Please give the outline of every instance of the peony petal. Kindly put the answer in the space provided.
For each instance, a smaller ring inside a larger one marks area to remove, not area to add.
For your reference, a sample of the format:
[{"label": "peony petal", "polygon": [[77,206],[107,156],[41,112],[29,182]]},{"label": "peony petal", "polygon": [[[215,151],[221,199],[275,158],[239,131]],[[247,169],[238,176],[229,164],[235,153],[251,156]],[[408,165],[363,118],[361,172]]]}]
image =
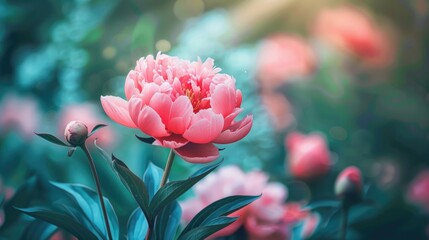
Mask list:
[{"label": "peony petal", "polygon": [[208,144],[199,144],[189,143],[184,146],[183,147],[174,149],[177,155],[178,155],[186,161],[192,163],[206,163],[211,162],[215,160],[219,157],[219,152],[218,148],[214,145],[210,143]]},{"label": "peony petal", "polygon": [[161,118],[157,112],[149,106],[143,104],[142,100],[137,97],[132,97],[129,104],[129,109],[130,115],[135,124],[140,130],[146,134],[156,138],[161,137],[169,136],[169,133],[166,131],[165,126],[162,122]]},{"label": "peony petal", "polygon": [[173,135],[165,137],[157,138],[153,144],[154,145],[162,146],[168,148],[179,148],[187,144],[189,141],[181,136],[182,135],[173,134]]},{"label": "peony petal", "polygon": [[158,92],[154,94],[149,103],[149,106],[156,111],[161,118],[163,123],[165,124],[169,121],[170,115],[170,110],[172,105],[172,101],[169,95]]},{"label": "peony petal", "polygon": [[179,134],[183,134],[187,128],[188,128],[191,121],[191,118],[193,114],[193,108],[188,97],[184,96],[179,96],[173,103],[171,108],[170,115],[170,119],[167,125],[168,130],[174,133]]},{"label": "peony petal", "polygon": [[222,114],[225,117],[231,114],[234,110],[236,106],[236,102],[235,89],[234,89],[223,84],[219,84],[215,89],[211,98],[210,104],[214,112]]},{"label": "peony petal", "polygon": [[221,133],[213,142],[223,144],[235,142],[241,139],[246,136],[249,132],[252,126],[253,122],[253,116],[249,115],[245,117],[245,118],[238,122],[233,123],[230,127]]},{"label": "peony petal", "polygon": [[118,123],[131,128],[136,128],[136,126],[132,120],[129,113],[128,108],[128,102],[123,99],[119,97],[113,96],[101,96],[100,100],[103,108],[107,115],[113,120]]},{"label": "peony petal", "polygon": [[133,95],[137,95],[140,93],[141,89],[141,87],[139,87],[138,80],[139,73],[133,70],[131,70],[128,74],[126,80],[124,88],[126,97],[128,101]]},{"label": "peony petal", "polygon": [[202,110],[193,116],[193,118],[190,127],[184,132],[183,136],[191,142],[201,144],[208,143],[212,141],[219,136],[223,128],[223,124],[224,120],[222,115],[216,114],[210,110]]}]

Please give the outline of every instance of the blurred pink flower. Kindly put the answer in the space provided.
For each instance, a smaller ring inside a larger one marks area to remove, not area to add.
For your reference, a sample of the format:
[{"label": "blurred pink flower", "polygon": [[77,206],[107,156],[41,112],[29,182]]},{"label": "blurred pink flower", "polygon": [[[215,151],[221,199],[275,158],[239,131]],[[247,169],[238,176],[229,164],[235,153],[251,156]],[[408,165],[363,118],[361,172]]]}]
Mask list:
[{"label": "blurred pink flower", "polygon": [[314,30],[315,35],[340,48],[345,51],[349,52],[358,56],[365,60],[370,66],[377,66],[382,67],[390,64],[393,60],[394,51],[391,38],[388,35],[386,30],[377,25],[371,17],[364,11],[352,6],[341,6],[339,7],[322,10],[315,21]]},{"label": "blurred pink flower", "polygon": [[37,103],[35,99],[27,97],[21,97],[12,94],[5,96],[2,104],[0,108],[0,131],[7,131],[11,129],[15,129],[24,137],[28,139],[34,135],[34,132],[38,126],[40,121],[40,115]]},{"label": "blurred pink flower", "polygon": [[283,94],[272,92],[261,92],[261,100],[265,107],[274,126],[275,130],[280,131],[285,129],[293,123],[295,119],[292,113],[292,107],[289,102]]},{"label": "blurred pink flower", "polygon": [[354,166],[350,166],[343,170],[338,176],[335,183],[335,193],[338,197],[347,201],[351,201],[352,202],[360,199],[362,194],[362,176],[361,172],[358,168]]},{"label": "blurred pink flower", "polygon": [[[296,203],[285,203],[287,196],[287,190],[284,185],[277,183],[268,183],[268,177],[265,173],[258,171],[254,171],[247,173],[235,166],[228,166],[220,169],[218,172],[213,173],[197,184],[195,190],[196,196],[180,203],[182,207],[182,218],[184,222],[188,222],[200,211],[211,203],[222,198],[233,195],[257,195],[262,193],[261,197],[249,205],[231,214],[230,216],[239,216],[238,220],[226,228],[218,232],[211,236],[212,238],[230,235],[243,225],[246,230],[250,239],[288,239],[293,225],[309,216],[308,212],[301,209],[301,205]],[[309,225],[307,232],[311,234],[310,228],[318,224]]]},{"label": "blurred pink flower", "polygon": [[311,73],[315,68],[315,56],[309,45],[301,38],[297,36],[279,34],[268,37],[263,41],[258,59],[258,78],[263,89],[272,89],[295,77],[302,77]]},{"label": "blurred pink flower", "polygon": [[285,139],[285,143],[288,154],[287,164],[290,172],[294,177],[307,180],[319,177],[327,173],[330,169],[332,165],[331,159],[327,144],[325,139],[322,135],[314,133],[315,134],[304,135],[298,132],[294,132],[287,135]]},{"label": "blurred pink flower", "polygon": [[[61,112],[59,117],[58,126],[58,134],[63,135],[66,127],[71,121],[78,121],[84,123],[88,127],[88,131],[92,130],[92,128],[98,124],[105,124],[106,122],[100,114],[99,110],[94,104],[88,103],[79,103],[81,104],[76,104],[65,106]],[[105,127],[88,138],[87,143],[93,143],[97,137],[97,144],[104,147],[112,147],[115,143],[116,135],[114,131],[111,127]]]},{"label": "blurred pink flower", "polygon": [[205,61],[191,62],[159,53],[155,58],[151,55],[138,60],[135,69],[130,71],[125,82],[125,90],[126,100],[115,96],[101,96],[101,102],[106,114],[116,122],[131,128],[138,128],[144,133],[155,138],[155,145],[171,148],[186,161],[194,163],[205,163],[215,160],[219,155],[218,149],[213,143],[225,144],[237,141],[246,136],[252,127],[252,116],[247,116],[238,122],[234,120],[241,111],[242,94],[235,86],[235,79],[228,75],[219,73],[220,69],[214,67],[214,60],[209,58]]},{"label": "blurred pink flower", "polygon": [[413,203],[423,208],[428,212],[429,212],[429,190],[428,192],[429,186],[429,170],[422,170],[412,182],[409,187],[407,195],[408,200]]}]

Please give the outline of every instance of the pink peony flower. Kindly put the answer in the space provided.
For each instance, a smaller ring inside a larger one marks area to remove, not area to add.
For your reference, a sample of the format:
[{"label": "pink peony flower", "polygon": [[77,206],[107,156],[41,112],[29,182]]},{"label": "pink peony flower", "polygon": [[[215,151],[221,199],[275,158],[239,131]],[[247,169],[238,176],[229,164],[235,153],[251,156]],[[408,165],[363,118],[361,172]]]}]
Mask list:
[{"label": "pink peony flower", "polygon": [[286,81],[292,78],[305,76],[311,73],[315,68],[315,56],[309,45],[302,39],[300,37],[287,35],[277,34],[278,35],[273,35],[265,39],[262,44],[258,60],[258,79],[260,80],[262,89],[272,89],[282,84]]},{"label": "pink peony flower", "polygon": [[285,143],[288,153],[288,157],[287,162],[290,173],[295,177],[302,179],[311,179],[319,177],[327,173],[331,169],[332,164],[329,151],[324,137],[318,134],[314,134],[304,135],[297,132],[294,132],[286,136]]},{"label": "pink peony flower", "polygon": [[366,61],[370,66],[385,66],[389,64],[393,61],[393,47],[390,39],[386,31],[377,26],[376,24],[370,16],[362,10],[351,6],[343,6],[324,10],[318,15],[314,28],[315,35],[344,50],[360,57]]},{"label": "pink peony flower", "polygon": [[14,129],[18,131],[22,136],[28,139],[33,136],[35,131],[39,124],[40,119],[40,115],[37,102],[32,98],[20,97],[13,95],[8,95],[3,99],[3,103],[0,109],[0,128],[2,131],[7,130]]},{"label": "pink peony flower", "polygon": [[[182,210],[182,219],[184,222],[188,222],[200,211],[211,203],[228,196],[235,195],[256,195],[261,194],[267,182],[268,178],[266,175],[260,172],[251,172],[247,174],[243,173],[237,166],[227,166],[222,168],[218,171],[210,174],[204,179],[195,185],[195,197],[180,203]],[[247,211],[247,207],[228,215],[238,217],[237,221],[211,236],[211,238],[232,235],[242,224]]]},{"label": "pink peony flower", "polygon": [[280,131],[285,129],[293,123],[295,119],[292,113],[292,106],[283,94],[272,92],[261,92],[261,100],[265,107],[273,124],[276,131]]},{"label": "pink peony flower", "polygon": [[[87,126],[89,131],[98,124],[106,123],[100,115],[97,109],[94,104],[88,103],[82,103],[80,104],[76,104],[65,106],[59,116],[58,125],[58,133],[63,134],[68,123],[72,121],[78,121],[83,123]],[[88,143],[92,143],[97,137],[97,144],[98,144],[104,147],[110,147],[114,145],[116,137],[115,133],[111,127],[106,127],[99,131],[89,137]]]},{"label": "pink peony flower", "polygon": [[228,75],[219,73],[220,69],[214,67],[214,59],[208,59],[204,61],[191,62],[159,53],[155,58],[151,55],[138,60],[136,68],[130,71],[126,79],[125,86],[126,100],[113,96],[101,96],[101,103],[107,115],[115,121],[127,127],[138,128],[144,133],[155,138],[154,144],[173,149],[180,156],[186,161],[196,163],[205,163],[215,160],[220,154],[214,143],[224,144],[238,141],[248,134],[252,125],[252,116],[247,116],[239,122],[234,120],[241,111],[242,94],[235,86],[235,79]]},{"label": "pink peony flower", "polygon": [[362,178],[360,170],[356,166],[348,167],[341,172],[337,178],[335,184],[335,194],[340,198],[350,202],[353,202],[360,199],[362,194]]},{"label": "pink peony flower", "polygon": [[408,200],[411,202],[420,206],[429,212],[429,190],[428,192],[429,186],[429,170],[422,170],[418,175],[412,182],[409,187],[407,195]]}]

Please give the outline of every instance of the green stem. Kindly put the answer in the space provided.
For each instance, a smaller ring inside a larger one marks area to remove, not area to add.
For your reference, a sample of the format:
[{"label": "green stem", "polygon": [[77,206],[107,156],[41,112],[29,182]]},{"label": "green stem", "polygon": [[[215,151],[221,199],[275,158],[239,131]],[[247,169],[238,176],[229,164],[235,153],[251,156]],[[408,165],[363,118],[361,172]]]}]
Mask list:
[{"label": "green stem", "polygon": [[85,153],[89,161],[91,170],[96,186],[103,214],[105,224],[109,240],[113,240],[112,235],[108,219],[106,208],[104,202],[102,193],[100,183],[96,169],[95,164],[92,157],[89,152],[85,144],[84,143],[81,147]]},{"label": "green stem", "polygon": [[348,220],[349,206],[343,203],[342,210],[342,217],[341,230],[341,234],[340,238],[341,240],[345,240],[346,238],[347,230]]},{"label": "green stem", "polygon": [[160,188],[166,184],[171,168],[174,160],[175,154],[173,150],[174,149],[171,149],[168,157],[164,172],[162,178],[160,186]]}]

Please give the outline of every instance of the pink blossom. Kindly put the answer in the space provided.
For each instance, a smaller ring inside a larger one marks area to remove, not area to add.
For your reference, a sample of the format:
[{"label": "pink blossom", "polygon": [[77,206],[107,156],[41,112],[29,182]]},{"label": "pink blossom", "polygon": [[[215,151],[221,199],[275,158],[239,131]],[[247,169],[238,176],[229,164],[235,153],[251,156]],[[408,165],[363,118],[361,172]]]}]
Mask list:
[{"label": "pink blossom", "polygon": [[376,24],[372,18],[364,11],[352,6],[342,6],[321,11],[316,20],[314,28],[315,35],[344,50],[360,57],[371,66],[385,66],[389,64],[393,61],[393,49],[392,42],[386,31]]},{"label": "pink blossom", "polygon": [[347,201],[355,201],[360,199],[362,194],[362,177],[359,168],[354,166],[350,166],[343,170],[339,175],[336,180],[335,185],[335,192],[338,197]]},{"label": "pink blossom", "polygon": [[267,38],[263,41],[258,59],[258,78],[260,81],[263,89],[271,89],[276,87],[293,78],[305,76],[311,73],[315,68],[315,56],[311,48],[304,40],[297,36],[279,34],[273,35]]},{"label": "pink blossom", "polygon": [[[88,103],[79,103],[81,104],[76,104],[65,106],[60,114],[58,124],[58,133],[63,134],[66,127],[69,122],[74,121],[78,121],[83,123],[87,126],[89,131],[98,124],[106,123],[100,115],[95,105]],[[104,147],[110,147],[114,145],[116,137],[115,133],[111,127],[106,127],[89,137],[87,142],[92,144],[97,137],[97,144],[98,144]]]},{"label": "pink blossom", "polygon": [[17,130],[23,137],[28,138],[32,137],[35,131],[39,124],[40,119],[40,115],[37,102],[34,99],[26,97],[19,97],[15,95],[8,95],[3,99],[3,103],[0,109],[0,129],[3,131],[13,129]]},{"label": "pink blossom", "polygon": [[205,61],[191,62],[159,53],[155,58],[151,55],[138,60],[135,69],[129,72],[125,84],[125,92],[126,100],[115,96],[101,96],[101,103],[107,115],[115,121],[127,127],[138,128],[144,133],[155,138],[154,144],[173,149],[180,156],[188,162],[199,163],[205,163],[215,160],[219,155],[218,149],[213,143],[225,144],[238,141],[248,134],[252,125],[252,116],[247,116],[238,122],[234,120],[241,111],[242,94],[235,86],[235,79],[228,75],[219,73],[220,69],[214,67],[214,60],[209,58]]},{"label": "pink blossom", "polygon": [[311,179],[319,177],[327,173],[330,169],[332,165],[330,154],[324,137],[319,134],[315,134],[304,135],[294,131],[285,138],[285,143],[288,153],[287,165],[290,172],[293,176],[302,179]]},{"label": "pink blossom", "polygon": [[285,96],[279,93],[271,92],[261,92],[261,100],[265,107],[274,126],[275,130],[280,131],[285,129],[293,123],[295,119],[292,113],[292,107],[288,100],[287,100]]},{"label": "pink blossom", "polygon": [[409,187],[407,195],[407,197],[409,201],[422,207],[427,211],[429,212],[429,190],[428,192],[429,186],[429,170],[422,170],[412,182]]}]

